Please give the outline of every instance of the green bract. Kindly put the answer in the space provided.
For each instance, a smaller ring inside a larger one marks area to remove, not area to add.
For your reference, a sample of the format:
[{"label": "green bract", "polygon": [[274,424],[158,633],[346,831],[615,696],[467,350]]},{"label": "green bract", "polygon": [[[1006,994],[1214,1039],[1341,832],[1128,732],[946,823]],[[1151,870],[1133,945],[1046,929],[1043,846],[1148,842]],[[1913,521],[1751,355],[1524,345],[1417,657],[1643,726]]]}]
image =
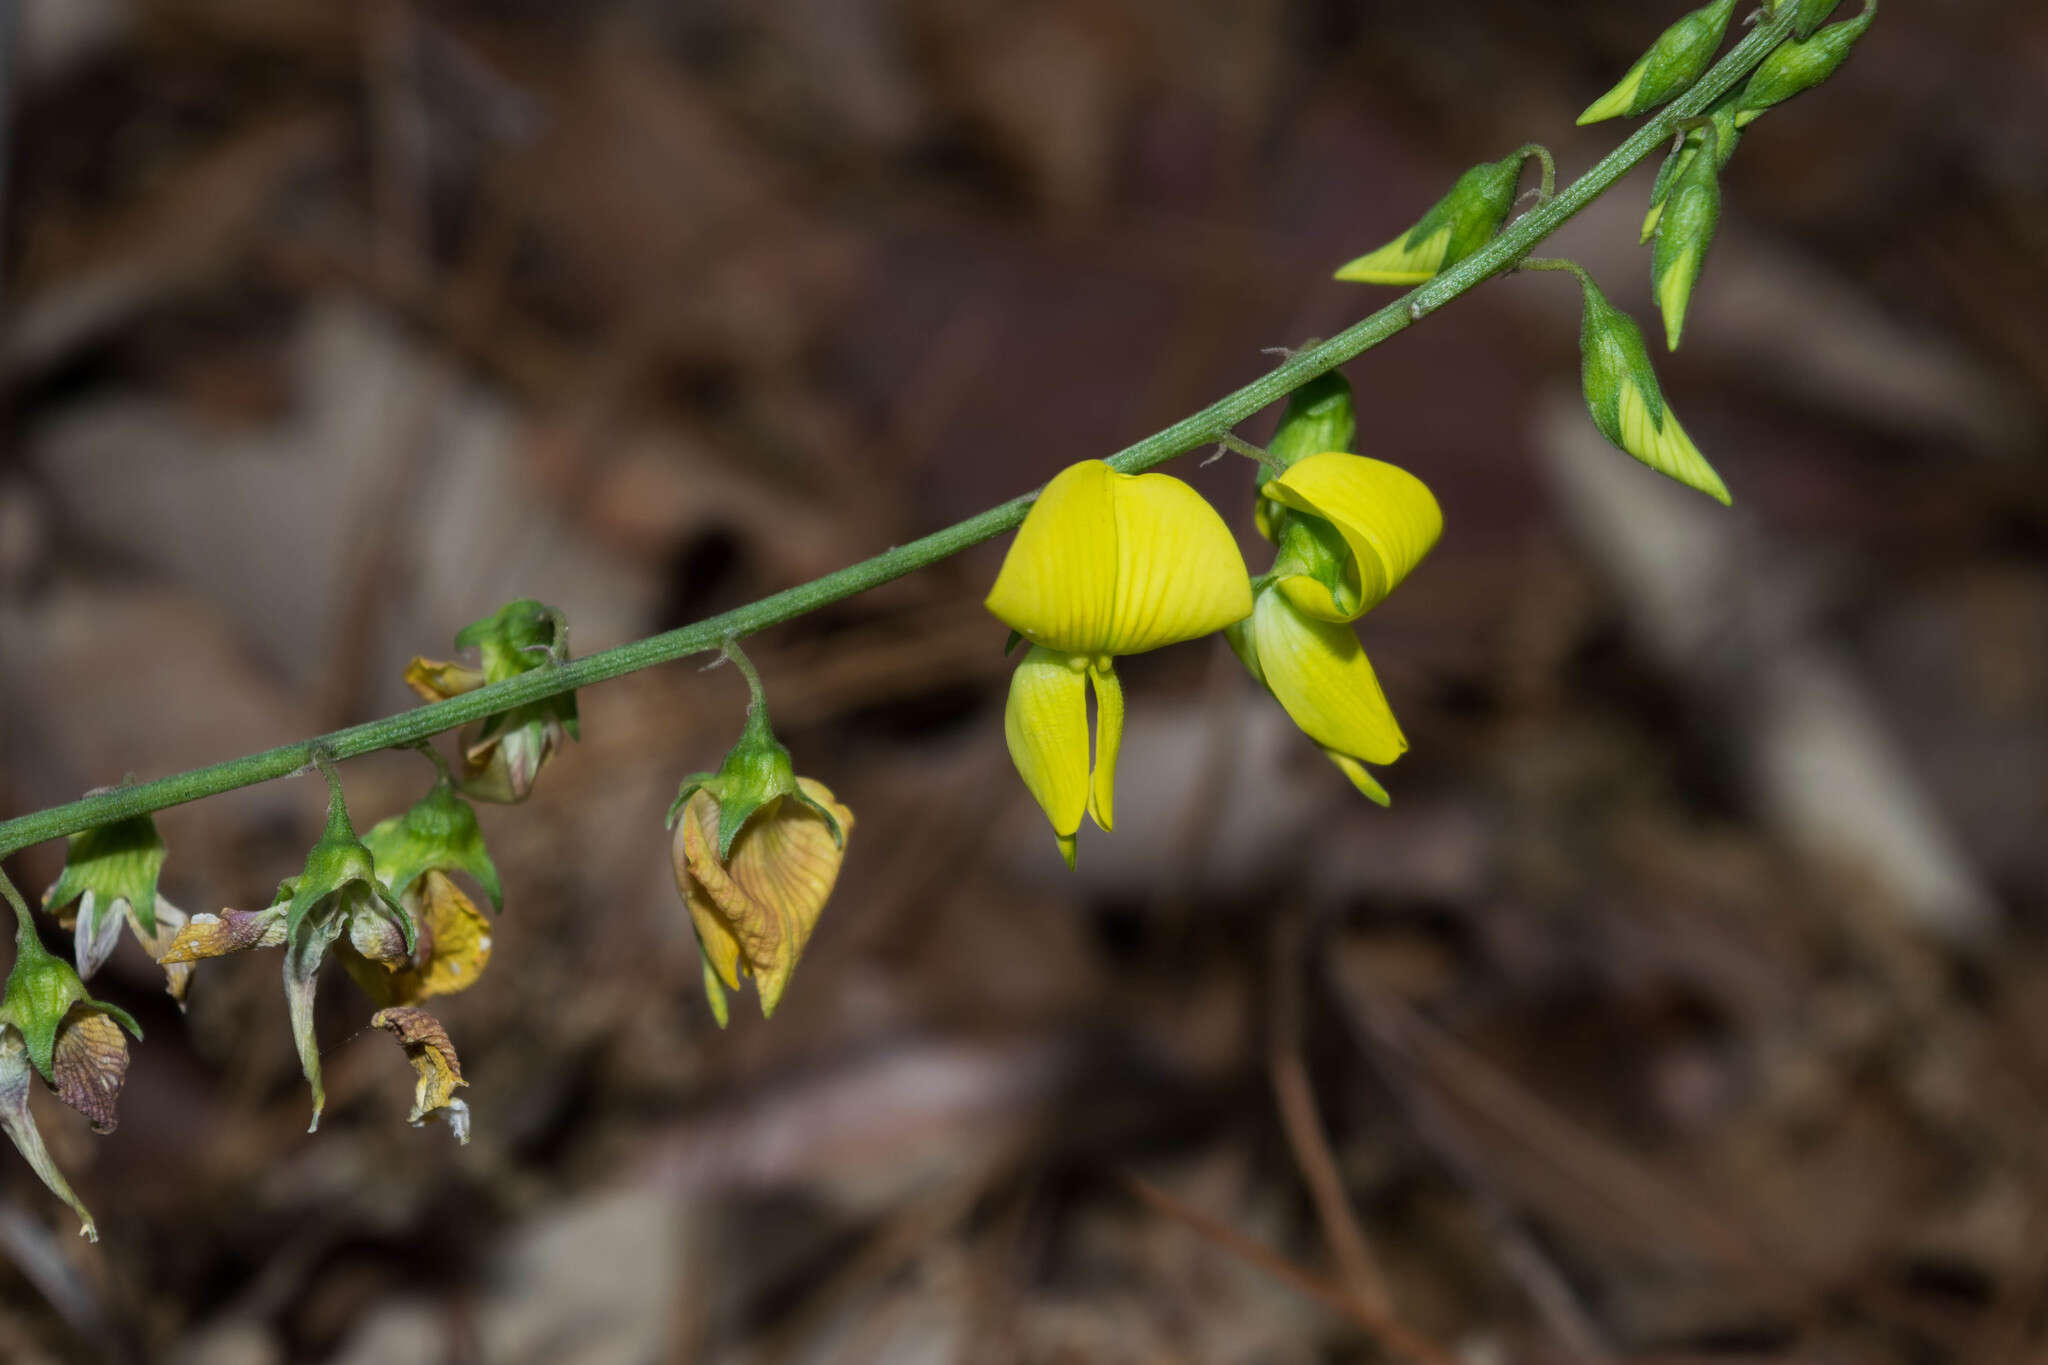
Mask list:
[{"label": "green bract", "polygon": [[1846,59],[1853,46],[1874,20],[1878,0],[1866,0],[1864,12],[1852,19],[1821,29],[1807,38],[1788,41],[1766,57],[1745,83],[1735,105],[1734,123],[1739,129],[1755,119],[1761,112],[1825,81]]},{"label": "green bract", "polygon": [[1582,126],[1617,116],[1634,116],[1659,106],[1694,85],[1705,71],[1722,39],[1734,7],[1734,0],[1718,0],[1690,13],[1667,29],[1611,90],[1586,109],[1576,121]]}]

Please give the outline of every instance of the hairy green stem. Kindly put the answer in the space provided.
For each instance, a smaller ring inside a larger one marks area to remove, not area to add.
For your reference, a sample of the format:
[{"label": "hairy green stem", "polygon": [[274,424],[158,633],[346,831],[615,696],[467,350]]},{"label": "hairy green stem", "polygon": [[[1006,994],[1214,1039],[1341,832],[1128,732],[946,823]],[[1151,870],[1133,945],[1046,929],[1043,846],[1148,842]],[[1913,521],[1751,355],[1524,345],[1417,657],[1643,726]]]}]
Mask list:
[{"label": "hairy green stem", "polygon": [[[721,642],[786,622],[943,560],[1018,526],[1036,495],[1035,491],[866,560],[702,621],[565,663],[551,664],[468,693],[328,734],[145,783],[124,786],[0,824],[0,857],[41,841],[303,771],[320,750],[339,760],[410,744],[507,709],[721,646]],[[1792,30],[1797,6],[1783,2],[1686,92],[1578,179],[1516,220],[1477,252],[1326,341],[1296,353],[1253,383],[1107,458],[1122,473],[1142,472],[1189,451],[1215,444],[1234,427],[1306,382],[1379,344],[1487,279],[1516,265],[1530,250],[1671,137],[1680,121],[1700,113],[1755,68]]]}]

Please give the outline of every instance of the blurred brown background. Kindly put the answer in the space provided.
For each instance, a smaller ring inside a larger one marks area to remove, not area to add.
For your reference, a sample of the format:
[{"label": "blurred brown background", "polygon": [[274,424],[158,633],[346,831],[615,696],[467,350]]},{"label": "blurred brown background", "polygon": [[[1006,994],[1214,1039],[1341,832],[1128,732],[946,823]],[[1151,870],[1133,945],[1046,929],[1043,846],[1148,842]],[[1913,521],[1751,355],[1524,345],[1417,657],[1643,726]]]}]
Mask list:
[{"label": "blurred brown background", "polygon": [[[584,693],[584,734],[523,808],[483,813],[509,892],[489,974],[440,1009],[464,1058],[476,1141],[404,1126],[411,1074],[339,975],[321,993],[331,1107],[312,1138],[272,953],[204,967],[182,1021],[132,943],[96,983],[146,1025],[113,1137],[50,1104],[42,1123],[105,1234],[92,1249],[10,1152],[0,1164],[0,1359],[25,1362],[1610,1361],[2028,1362],[2048,1350],[2048,477],[2048,10],[1963,0],[1889,7],[1838,79],[1755,124],[1724,179],[1726,213],[1666,394],[1737,494],[1726,514],[1601,445],[1576,400],[1576,290],[1555,275],[1502,279],[1354,364],[1365,451],[1417,469],[1445,504],[1443,545],[1362,631],[1412,742],[1385,812],[1359,801],[1214,641],[1133,660],[1119,831],[1088,835],[1069,877],[1001,744],[1002,630],[978,609],[998,545],[759,639],[782,737],[860,814],[841,884],[779,1017],[711,1027],[659,820],[681,774],[714,764],[740,723],[739,680],[682,663]],[[679,624],[902,542],[1149,433],[1391,297],[1328,281],[1333,267],[1404,228],[1464,167],[1537,137],[1575,174],[1621,136],[1571,121],[1675,15],[1676,5],[1117,0],[592,0],[32,0],[15,13],[0,369],[0,812],[256,749],[406,706],[399,670],[511,596],[565,607],[580,653]],[[261,904],[318,831],[319,792],[289,781],[164,813],[166,894],[189,910]],[[1647,317],[1646,167],[1559,238]],[[405,755],[349,765],[359,824],[404,807],[428,773]],[[1180,464],[1251,540],[1243,463]],[[49,884],[61,847],[10,861],[24,888]]]}]

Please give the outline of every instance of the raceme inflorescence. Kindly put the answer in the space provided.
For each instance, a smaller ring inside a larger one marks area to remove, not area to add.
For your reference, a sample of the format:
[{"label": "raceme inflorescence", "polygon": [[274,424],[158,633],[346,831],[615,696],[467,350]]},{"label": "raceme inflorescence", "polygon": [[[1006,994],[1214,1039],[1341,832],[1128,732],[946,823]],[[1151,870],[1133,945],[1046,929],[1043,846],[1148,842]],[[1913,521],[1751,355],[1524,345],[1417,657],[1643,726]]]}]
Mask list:
[{"label": "raceme inflorescence", "polygon": [[[782,1001],[840,874],[855,816],[823,781],[801,775],[771,726],[764,687],[738,640],[915,571],[1010,530],[1018,531],[985,602],[1023,651],[1011,677],[1003,728],[1011,758],[1071,867],[1084,815],[1111,831],[1126,700],[1114,660],[1220,632],[1254,679],[1363,796],[1387,804],[1379,776],[1408,746],[1359,638],[1360,621],[1422,563],[1445,529],[1439,501],[1414,473],[1360,450],[1351,386],[1333,370],[1492,277],[1519,270],[1569,271],[1582,287],[1581,382],[1593,426],[1636,461],[1725,503],[1731,493],[1666,403],[1642,331],[1576,262],[1531,258],[1532,248],[1667,142],[1641,231],[1667,348],[1676,348],[1718,224],[1724,174],[1755,121],[1836,71],[1873,20],[1877,4],[1829,24],[1839,0],[1767,0],[1742,39],[1715,60],[1735,21],[1736,0],[1716,0],[1673,23],[1579,120],[1651,116],[1612,153],[1560,190],[1551,153],[1534,143],[1472,168],[1402,233],[1335,271],[1340,281],[1409,287],[1409,292],[1200,411],[1108,458],[1070,464],[1040,490],[849,567],[694,624],[575,659],[562,614],[533,599],[511,602],[455,636],[474,662],[415,659],[404,676],[425,704],[394,716],[150,782],[130,782],[0,824],[0,856],[68,835],[68,857],[42,908],[71,935],[75,965],[47,949],[36,916],[3,873],[0,888],[17,918],[16,957],[0,997],[0,1128],[91,1237],[95,1223],[47,1151],[27,1103],[35,1076],[103,1133],[114,1128],[135,1021],[85,988],[127,929],[164,969],[167,991],[182,1007],[200,963],[225,954],[275,949],[316,1127],[324,1104],[313,1004],[325,963],[337,960],[415,1069],[413,1124],[436,1120],[467,1142],[471,1121],[457,1049],[426,1003],[474,985],[488,963],[504,890],[470,802],[523,803],[578,736],[577,688],[717,649],[749,685],[742,735],[717,768],[685,778],[668,813],[674,882],[698,946],[709,1007],[720,1027],[749,980],[765,1017]],[[158,890],[168,853],[151,817],[155,810],[313,769],[328,784],[328,820],[302,865],[262,908],[187,914]],[[1254,573],[1222,516],[1188,485],[1151,468],[1218,443],[1259,461],[1249,509],[1272,559]],[[434,780],[419,801],[357,833],[337,765],[367,752],[418,747],[434,762]],[[1264,450],[1237,439],[1232,428],[1284,397],[1287,407]],[[1516,217],[1519,181],[1531,161],[1540,169],[1532,206]],[[452,766],[430,743],[459,730]]]}]

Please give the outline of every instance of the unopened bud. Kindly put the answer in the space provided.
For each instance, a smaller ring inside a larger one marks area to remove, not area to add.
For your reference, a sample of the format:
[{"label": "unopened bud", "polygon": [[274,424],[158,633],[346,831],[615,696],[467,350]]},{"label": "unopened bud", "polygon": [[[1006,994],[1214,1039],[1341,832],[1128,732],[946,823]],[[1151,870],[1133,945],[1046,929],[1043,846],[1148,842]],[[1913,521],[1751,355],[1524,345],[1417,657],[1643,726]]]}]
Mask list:
[{"label": "unopened bud", "polygon": [[1734,0],[1716,0],[1673,23],[1626,73],[1617,84],[1579,116],[1577,123],[1582,126],[1618,116],[1632,117],[1663,104],[1692,86],[1704,73],[1721,42],[1734,7]]}]

